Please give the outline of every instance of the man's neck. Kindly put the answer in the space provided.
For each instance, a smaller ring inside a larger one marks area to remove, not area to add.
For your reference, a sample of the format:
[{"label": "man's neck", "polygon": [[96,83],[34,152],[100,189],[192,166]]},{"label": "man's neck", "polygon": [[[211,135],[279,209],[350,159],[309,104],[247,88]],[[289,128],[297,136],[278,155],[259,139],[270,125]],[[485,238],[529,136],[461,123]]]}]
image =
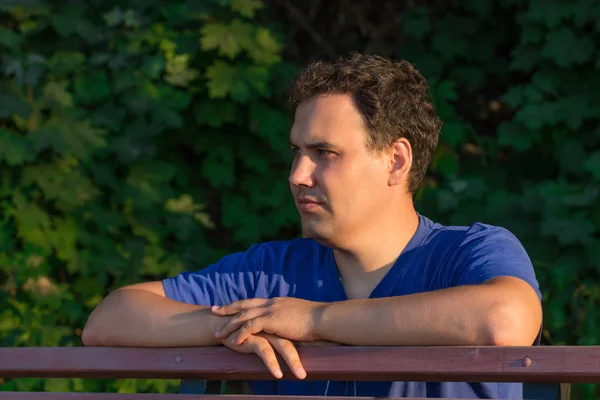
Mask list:
[{"label": "man's neck", "polygon": [[334,249],[334,256],[343,283],[349,298],[367,298],[391,268],[406,246],[415,234],[419,224],[419,218],[413,207],[394,216],[388,216],[385,223],[371,228],[369,232],[364,232],[352,247]]}]

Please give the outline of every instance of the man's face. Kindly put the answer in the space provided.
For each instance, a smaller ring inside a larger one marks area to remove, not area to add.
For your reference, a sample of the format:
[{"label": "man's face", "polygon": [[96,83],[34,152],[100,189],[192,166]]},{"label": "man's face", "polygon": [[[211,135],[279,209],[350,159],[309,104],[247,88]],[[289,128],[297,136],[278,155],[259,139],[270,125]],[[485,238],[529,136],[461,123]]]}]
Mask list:
[{"label": "man's face", "polygon": [[349,95],[330,95],[325,97],[319,97],[298,106],[290,136],[291,145],[294,157],[289,178],[290,186],[300,215],[304,235],[331,246],[345,246],[360,234],[375,230],[378,222],[384,218],[390,203],[387,198],[390,158],[388,153],[376,154],[366,148],[367,135],[359,113]]}]

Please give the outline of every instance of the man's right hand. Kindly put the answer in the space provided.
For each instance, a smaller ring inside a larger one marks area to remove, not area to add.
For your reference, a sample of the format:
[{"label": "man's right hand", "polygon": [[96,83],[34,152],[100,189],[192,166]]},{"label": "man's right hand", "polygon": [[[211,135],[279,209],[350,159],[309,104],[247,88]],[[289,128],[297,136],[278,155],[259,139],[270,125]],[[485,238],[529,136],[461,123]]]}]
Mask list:
[{"label": "man's right hand", "polygon": [[293,342],[289,340],[273,335],[262,332],[254,335],[250,335],[241,345],[232,344],[237,332],[234,333],[221,341],[225,346],[235,351],[243,353],[256,353],[262,360],[273,376],[279,379],[283,377],[283,375],[276,356],[275,351],[281,355],[295,376],[299,379],[305,379],[306,373],[300,361],[299,355]]}]

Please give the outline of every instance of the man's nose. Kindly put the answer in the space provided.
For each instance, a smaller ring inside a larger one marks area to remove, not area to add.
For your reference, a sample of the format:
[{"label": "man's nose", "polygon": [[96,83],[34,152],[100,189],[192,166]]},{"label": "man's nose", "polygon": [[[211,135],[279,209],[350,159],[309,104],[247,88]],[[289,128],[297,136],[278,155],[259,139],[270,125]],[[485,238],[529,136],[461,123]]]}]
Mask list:
[{"label": "man's nose", "polygon": [[292,166],[289,177],[289,181],[291,185],[296,186],[302,186],[313,187],[315,182],[314,181],[314,174],[315,164],[308,156],[298,155],[295,161]]}]

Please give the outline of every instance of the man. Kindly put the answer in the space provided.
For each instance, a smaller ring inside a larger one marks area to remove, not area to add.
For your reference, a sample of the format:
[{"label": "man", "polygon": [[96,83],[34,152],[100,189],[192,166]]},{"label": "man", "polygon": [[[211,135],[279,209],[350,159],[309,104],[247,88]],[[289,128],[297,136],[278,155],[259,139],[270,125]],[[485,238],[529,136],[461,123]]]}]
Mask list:
[{"label": "man", "polygon": [[519,241],[505,229],[478,223],[468,227],[447,227],[434,223],[414,210],[413,196],[425,174],[438,141],[441,124],[427,98],[428,87],[422,76],[407,62],[393,62],[375,56],[355,55],[329,63],[317,61],[301,72],[291,87],[291,99],[297,108],[290,138],[293,160],[288,182],[301,218],[304,238],[288,241],[262,243],[226,257],[208,268],[155,282],[137,284],[114,291],[93,312],[83,333],[84,345],[133,346],[206,346],[222,344],[236,351],[258,353],[274,376],[281,379],[282,375],[274,353],[279,352],[299,380],[279,380],[250,383],[254,394],[437,397],[521,398],[521,384],[505,383],[340,382],[308,381],[293,343],[322,341],[353,345],[532,345],[536,340],[542,320],[540,293],[531,262]]}]

